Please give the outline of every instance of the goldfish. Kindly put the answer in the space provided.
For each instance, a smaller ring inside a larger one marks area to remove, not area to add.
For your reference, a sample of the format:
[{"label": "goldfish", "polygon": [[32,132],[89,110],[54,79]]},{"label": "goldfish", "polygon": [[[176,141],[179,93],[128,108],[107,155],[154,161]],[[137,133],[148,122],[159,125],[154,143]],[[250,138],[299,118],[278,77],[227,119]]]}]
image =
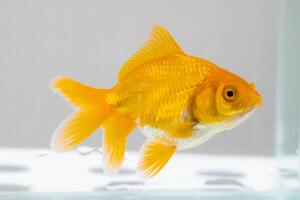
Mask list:
[{"label": "goldfish", "polygon": [[99,128],[103,129],[102,141],[103,145],[103,166],[106,173],[113,175],[118,172],[124,159],[127,138],[137,126],[147,138],[142,147],[137,169],[143,177],[147,179],[157,175],[173,156],[176,151],[192,148],[204,143],[218,133],[234,128],[248,117],[261,105],[262,97],[256,90],[255,85],[205,59],[186,54],[173,38],[166,28],[155,24],[147,41],[120,69],[117,82],[113,87],[106,89],[90,87],[64,76],[60,76],[53,81],[52,88],[62,94],[70,104],[75,107],[75,111],[67,119],[62,122],[53,135],[50,144],[51,148],[57,151],[67,151],[77,146]]}]

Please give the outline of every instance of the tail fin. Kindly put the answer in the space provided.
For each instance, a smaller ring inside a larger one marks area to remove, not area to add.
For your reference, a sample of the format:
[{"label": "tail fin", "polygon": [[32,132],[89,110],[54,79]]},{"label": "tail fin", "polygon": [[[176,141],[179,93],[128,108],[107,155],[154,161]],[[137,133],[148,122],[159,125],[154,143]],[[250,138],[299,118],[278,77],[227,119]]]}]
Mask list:
[{"label": "tail fin", "polygon": [[51,148],[58,151],[65,151],[75,147],[76,146],[88,137],[101,126],[101,125],[110,115],[112,109],[105,100],[105,98],[109,90],[92,88],[79,83],[69,78],[65,77],[59,77],[55,79],[52,85],[53,88],[61,93],[66,99],[69,102],[76,108],[76,111],[61,124],[56,131],[52,137],[51,144]]},{"label": "tail fin", "polygon": [[58,77],[53,83],[52,87],[63,95],[76,109],[75,113],[73,114],[62,123],[52,137],[51,148],[58,151],[65,151],[74,147],[83,141],[101,126],[103,125],[104,133],[103,139],[104,155],[104,167],[106,173],[113,174],[117,173],[123,161],[124,157],[126,142],[127,137],[136,126],[135,120],[130,115],[119,112],[108,104],[105,99],[110,90],[92,88],[81,84],[71,79],[64,77]]}]

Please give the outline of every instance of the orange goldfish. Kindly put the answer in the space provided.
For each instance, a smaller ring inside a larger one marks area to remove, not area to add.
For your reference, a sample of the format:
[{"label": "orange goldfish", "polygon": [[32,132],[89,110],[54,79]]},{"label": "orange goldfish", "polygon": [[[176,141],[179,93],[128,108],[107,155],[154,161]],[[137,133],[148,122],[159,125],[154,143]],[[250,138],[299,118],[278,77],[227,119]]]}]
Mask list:
[{"label": "orange goldfish", "polygon": [[120,168],[124,158],[126,139],[133,130],[138,126],[148,139],[143,146],[140,159],[138,165],[138,169],[145,178],[153,177],[162,169],[177,150],[192,148],[205,142],[216,134],[236,126],[249,116],[255,109],[261,105],[261,96],[255,89],[255,85],[247,81],[207,60],[185,54],[181,47],[177,44],[170,34],[163,26],[155,25],[147,42],[122,66],[118,76],[118,81],[111,89],[100,89],[87,86],[66,77],[59,77],[53,82],[52,87],[63,95],[77,110],[62,123],[52,137],[51,147],[58,151],[65,151],[73,148],[83,141],[99,128],[103,128],[103,141],[104,167],[105,171],[111,174],[117,173]]}]

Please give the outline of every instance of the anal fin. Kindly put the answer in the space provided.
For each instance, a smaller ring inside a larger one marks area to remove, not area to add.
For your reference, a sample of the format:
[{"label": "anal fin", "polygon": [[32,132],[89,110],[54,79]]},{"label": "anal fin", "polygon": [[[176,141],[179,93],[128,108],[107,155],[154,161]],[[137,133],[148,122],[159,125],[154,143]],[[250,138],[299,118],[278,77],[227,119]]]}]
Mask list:
[{"label": "anal fin", "polygon": [[158,140],[154,140],[152,141],[147,141],[144,145],[142,149],[142,154],[140,160],[138,164],[138,170],[142,173],[143,177],[147,179],[152,177],[156,175],[167,163],[175,152],[177,147],[173,144],[168,144],[165,142]]}]

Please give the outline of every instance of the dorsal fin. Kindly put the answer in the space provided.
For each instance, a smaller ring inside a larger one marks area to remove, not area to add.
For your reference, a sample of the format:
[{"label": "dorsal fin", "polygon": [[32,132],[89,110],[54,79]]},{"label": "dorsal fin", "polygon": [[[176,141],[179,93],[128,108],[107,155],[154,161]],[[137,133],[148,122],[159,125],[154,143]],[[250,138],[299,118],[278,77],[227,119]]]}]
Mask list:
[{"label": "dorsal fin", "polygon": [[159,25],[154,25],[151,33],[149,38],[143,46],[124,64],[121,69],[118,76],[118,80],[122,80],[130,71],[139,66],[152,60],[170,55],[179,53],[183,53],[183,50],[181,48],[175,41],[172,37],[170,33],[163,27]]}]

